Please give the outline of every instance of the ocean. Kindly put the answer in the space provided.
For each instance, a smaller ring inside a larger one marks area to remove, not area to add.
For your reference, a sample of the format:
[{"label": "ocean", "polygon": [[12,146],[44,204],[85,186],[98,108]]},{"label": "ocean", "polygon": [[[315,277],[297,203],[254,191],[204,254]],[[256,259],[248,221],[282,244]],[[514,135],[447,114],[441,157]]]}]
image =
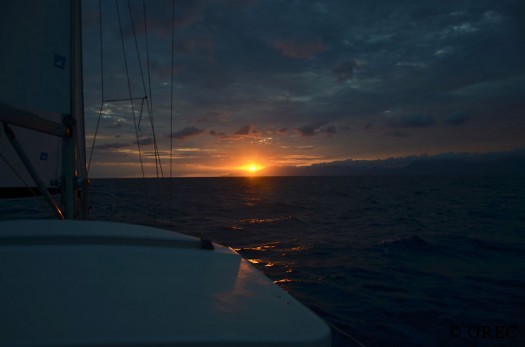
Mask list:
[{"label": "ocean", "polygon": [[[232,247],[275,282],[327,321],[333,328],[333,345],[341,346],[525,346],[525,177],[481,176],[400,176],[187,178],[165,179],[97,179],[92,182],[92,219],[149,225],[173,230],[208,239]],[[0,200],[0,218],[48,218],[49,214],[40,200],[26,199]]]}]

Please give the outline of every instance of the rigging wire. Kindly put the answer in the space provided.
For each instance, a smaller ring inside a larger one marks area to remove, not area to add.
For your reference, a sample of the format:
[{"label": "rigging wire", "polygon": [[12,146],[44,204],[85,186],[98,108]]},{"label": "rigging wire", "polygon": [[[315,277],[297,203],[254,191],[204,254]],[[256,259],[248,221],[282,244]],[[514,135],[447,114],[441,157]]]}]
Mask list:
[{"label": "rigging wire", "polygon": [[136,100],[142,100],[146,97],[137,97],[133,98],[126,98],[112,99],[104,100],[104,103],[115,102],[125,101]]},{"label": "rigging wire", "polygon": [[[87,174],[90,170],[103,111],[108,102],[126,101],[130,101],[133,117],[141,167],[143,178],[145,175],[138,131],[142,131],[140,127],[143,113],[142,109],[145,100],[146,103],[152,129],[153,136],[154,154],[156,168],[157,178],[159,177],[159,168],[160,170],[160,176],[164,178],[163,168],[156,135],[153,116],[153,109],[151,85],[151,80],[147,23],[146,8],[145,1],[143,0],[144,14],[144,26],[146,41],[147,73],[149,89],[149,98],[146,91],[146,85],[142,63],[138,47],[134,21],[130,1],[128,0],[128,6],[133,32],[144,92],[146,96],[133,98],[131,90],[131,85],[127,63],[127,59],[124,44],[122,24],[118,0],[115,1],[116,5],[122,44],[123,53],[128,85],[128,89],[130,96],[129,98],[111,99],[106,100],[105,91],[105,76],[103,46],[104,41],[103,30],[102,0],[99,0],[99,32],[100,46],[101,100],[96,125],[89,155],[89,159],[87,165]],[[141,111],[138,124],[137,124],[133,100],[142,100]]]},{"label": "rigging wire", "polygon": [[172,178],[173,156],[173,101],[174,79],[174,55],[175,33],[175,0],[172,0],[172,26],[171,49],[171,79],[170,102],[170,159],[170,179]]},{"label": "rigging wire", "polygon": [[[141,132],[140,126],[142,119],[144,106],[144,102],[147,98],[147,96],[143,97],[145,98],[142,98],[141,106],[139,115],[138,128]],[[157,170],[157,178],[158,176],[158,168]]]},{"label": "rigging wire", "polygon": [[127,78],[128,89],[130,98],[130,102],[133,118],[137,143],[137,146],[139,154],[139,158],[141,166],[142,173],[142,177],[145,178],[144,168],[141,149],[140,147],[140,143],[134,106],[132,96],[132,92],[128,66],[125,48],[124,41],[124,37],[119,7],[118,0],[115,0],[116,7],[119,26],[121,38],[121,42],[124,60],[124,62]]},{"label": "rigging wire", "polygon": [[[149,98],[149,107],[150,105],[149,111],[152,117],[153,115],[153,97],[151,85],[151,71],[150,66],[149,45],[147,25],[147,16],[146,11],[147,11],[146,7],[145,0],[143,0],[143,11],[144,29],[146,48],[146,63],[148,80]],[[153,133],[154,147],[156,151],[159,160],[160,166],[161,176],[164,177],[163,169],[161,161],[157,143],[155,133]],[[153,118],[151,118],[153,132],[155,128],[153,125]]]},{"label": "rigging wire", "polygon": [[89,177],[89,173],[96,140],[99,128],[102,113],[104,105],[105,94],[104,93],[104,71],[103,48],[103,28],[102,5],[102,0],[99,0],[99,29],[100,51],[100,60],[101,82],[101,104],[99,110],[98,116],[91,148],[90,152],[89,159],[87,166],[87,177]]},{"label": "rigging wire", "polygon": [[55,177],[59,177],[60,158],[60,155],[59,155],[61,147],[61,140],[60,138],[56,138],[57,142],[56,153],[57,153],[55,167]]},{"label": "rigging wire", "polygon": [[[160,157],[158,151],[157,143],[152,111],[147,95],[146,86],[142,64],[142,61],[140,55],[134,20],[130,0],[127,1],[131,24],[132,30],[139,67],[144,92],[145,96],[142,103],[143,104],[145,98],[152,130],[153,137],[154,151],[155,164],[157,179],[159,176],[159,166],[161,166]],[[141,117],[139,120],[139,131],[140,129],[140,125]]]},{"label": "rigging wire", "polygon": [[104,102],[102,99],[101,104],[99,110],[97,121],[96,125],[93,139],[90,152],[87,168],[87,174],[89,175],[91,164],[92,159],[95,146],[95,144],[98,133],[101,117],[103,110],[104,106]]},{"label": "rigging wire", "polygon": [[34,197],[38,197],[38,195],[29,185],[24,179],[22,176],[11,164],[4,156],[0,151],[0,157],[6,164],[11,170],[20,180],[31,193]]},{"label": "rigging wire", "polygon": [[[175,0],[172,0],[172,18],[171,23],[172,27],[171,48],[171,73],[170,80],[171,78],[170,97],[170,135],[169,166],[169,198],[170,206],[174,206],[173,181],[173,175],[172,171],[173,163],[173,103],[174,69],[174,48],[175,26]],[[173,213],[170,213],[170,224],[173,225]]]},{"label": "rigging wire", "polygon": [[151,84],[151,78],[149,50],[148,28],[147,23],[147,10],[145,2],[145,0],[143,0],[143,14],[144,30],[146,46],[146,63],[148,79],[148,86],[150,98],[151,107],[153,110],[153,102]]},{"label": "rigging wire", "polygon": [[104,87],[104,70],[103,49],[103,27],[102,6],[102,0],[99,0],[99,29],[100,51],[100,63],[101,77],[102,75],[101,82],[101,98],[102,102],[105,98]]}]

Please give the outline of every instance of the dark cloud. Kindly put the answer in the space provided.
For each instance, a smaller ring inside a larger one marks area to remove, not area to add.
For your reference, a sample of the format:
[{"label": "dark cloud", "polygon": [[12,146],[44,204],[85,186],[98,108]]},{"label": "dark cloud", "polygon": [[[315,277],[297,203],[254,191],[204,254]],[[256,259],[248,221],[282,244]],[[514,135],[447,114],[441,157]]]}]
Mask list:
[{"label": "dark cloud", "polygon": [[210,130],[209,133],[209,135],[214,136],[220,137],[224,137],[228,135],[227,134],[223,132],[218,132],[214,130]]},{"label": "dark cloud", "polygon": [[456,126],[463,125],[470,119],[470,115],[465,112],[461,111],[456,111],[446,118],[445,121],[447,124]]},{"label": "dark cloud", "polygon": [[109,124],[108,128],[113,129],[118,129],[122,128],[126,126],[126,122],[122,120],[117,120],[119,121],[116,121],[110,125]]},{"label": "dark cloud", "polygon": [[309,136],[313,136],[317,134],[318,133],[320,128],[328,122],[325,121],[322,121],[318,122],[314,122],[307,125],[302,126],[298,128],[296,128],[297,132],[302,136],[308,137]]},{"label": "dark cloud", "polygon": [[331,136],[337,133],[336,127],[333,125],[331,125],[327,127],[323,129],[322,128],[322,132]]},{"label": "dark cloud", "polygon": [[407,115],[396,118],[390,119],[387,123],[388,126],[391,127],[414,128],[427,127],[433,126],[435,123],[434,119],[430,116],[425,114],[414,114],[410,115]]},{"label": "dark cloud", "polygon": [[112,151],[125,148],[130,147],[130,144],[124,143],[109,143],[105,144],[99,145],[96,147],[101,150],[108,151]]},{"label": "dark cloud", "polygon": [[254,126],[248,124],[243,126],[236,131],[235,130],[234,135],[248,135],[258,133]]},{"label": "dark cloud", "polygon": [[286,40],[279,40],[272,43],[272,46],[284,55],[290,58],[301,59],[309,59],[317,54],[322,52],[326,50],[326,44],[320,39],[315,39],[311,40],[305,39],[290,39]]},{"label": "dark cloud", "polygon": [[[199,0],[175,0],[175,24],[178,26],[188,25],[200,18],[203,7],[203,2]],[[166,5],[169,5],[161,7],[163,12],[170,7],[167,6],[171,5],[171,1],[165,1]]]},{"label": "dark cloud", "polygon": [[[147,3],[146,11],[147,13],[147,24],[148,30],[157,32],[164,36],[170,36],[172,28],[172,6],[175,5],[175,17],[173,23],[176,27],[184,27],[192,24],[201,19],[203,4],[203,0],[174,0],[173,4],[171,0],[162,0],[158,1],[151,1]],[[134,7],[133,14],[137,32],[142,35],[144,25],[143,21],[144,11],[140,6]],[[130,22],[125,29],[126,34],[131,35],[132,31]],[[123,7],[121,11],[127,11],[127,7]]]},{"label": "dark cloud", "polygon": [[406,138],[410,136],[406,133],[399,131],[395,131],[393,132],[388,132],[383,135],[386,137],[402,138]]},{"label": "dark cloud", "polygon": [[337,65],[332,71],[333,74],[335,74],[337,82],[341,83],[352,79],[353,77],[354,71],[358,66],[356,62],[352,60],[352,61],[345,62]]},{"label": "dark cloud", "polygon": [[230,140],[241,140],[247,138],[260,137],[260,132],[252,125],[248,124],[241,127],[232,134],[222,132],[218,132],[212,129],[209,133],[210,135],[221,139]]},{"label": "dark cloud", "polygon": [[172,138],[180,140],[184,140],[190,137],[198,135],[202,133],[203,133],[204,129],[200,129],[195,127],[186,127],[178,131],[171,134]]},{"label": "dark cloud", "polygon": [[213,40],[209,37],[191,37],[184,39],[178,39],[174,44],[174,49],[180,52],[187,53],[192,53],[201,51],[204,52],[209,53],[213,52],[214,48],[214,44]]},{"label": "dark cloud", "polygon": [[241,7],[250,5],[254,4],[257,0],[217,0],[217,2],[224,6],[235,7]]},{"label": "dark cloud", "polygon": [[216,121],[224,122],[224,121],[228,120],[229,116],[227,113],[221,112],[207,112],[206,114],[201,117],[196,121],[199,123],[206,123]]},{"label": "dark cloud", "polygon": [[[147,146],[148,145],[152,145],[154,142],[152,137],[146,137],[148,138],[141,139],[137,142],[141,145]],[[135,143],[136,144],[137,144],[136,140]]]}]

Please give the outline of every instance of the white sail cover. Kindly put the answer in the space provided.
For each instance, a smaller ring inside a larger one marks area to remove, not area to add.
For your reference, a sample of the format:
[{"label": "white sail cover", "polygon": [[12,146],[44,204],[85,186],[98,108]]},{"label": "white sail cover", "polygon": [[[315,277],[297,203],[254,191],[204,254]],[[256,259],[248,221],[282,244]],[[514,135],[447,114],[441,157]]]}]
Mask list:
[{"label": "white sail cover", "polygon": [[[0,42],[2,46],[0,57],[0,102],[21,110],[29,111],[54,122],[61,123],[61,114],[71,114],[71,12],[72,1],[66,0],[17,0],[2,2],[0,14]],[[60,138],[13,126],[15,135],[45,184],[60,176],[60,144]],[[8,141],[5,134],[0,129],[0,187],[25,186],[19,175],[31,186],[35,185]]]}]

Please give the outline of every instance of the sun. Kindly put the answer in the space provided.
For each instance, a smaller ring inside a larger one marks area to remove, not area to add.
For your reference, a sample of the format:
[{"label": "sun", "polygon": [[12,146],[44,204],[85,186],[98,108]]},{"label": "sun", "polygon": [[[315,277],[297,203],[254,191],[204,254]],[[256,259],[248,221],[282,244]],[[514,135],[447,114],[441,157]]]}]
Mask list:
[{"label": "sun", "polygon": [[258,165],[260,164],[254,163],[252,163],[254,162],[247,164],[239,169],[241,169],[251,175],[253,175],[257,174],[260,170],[264,169],[264,166]]}]

